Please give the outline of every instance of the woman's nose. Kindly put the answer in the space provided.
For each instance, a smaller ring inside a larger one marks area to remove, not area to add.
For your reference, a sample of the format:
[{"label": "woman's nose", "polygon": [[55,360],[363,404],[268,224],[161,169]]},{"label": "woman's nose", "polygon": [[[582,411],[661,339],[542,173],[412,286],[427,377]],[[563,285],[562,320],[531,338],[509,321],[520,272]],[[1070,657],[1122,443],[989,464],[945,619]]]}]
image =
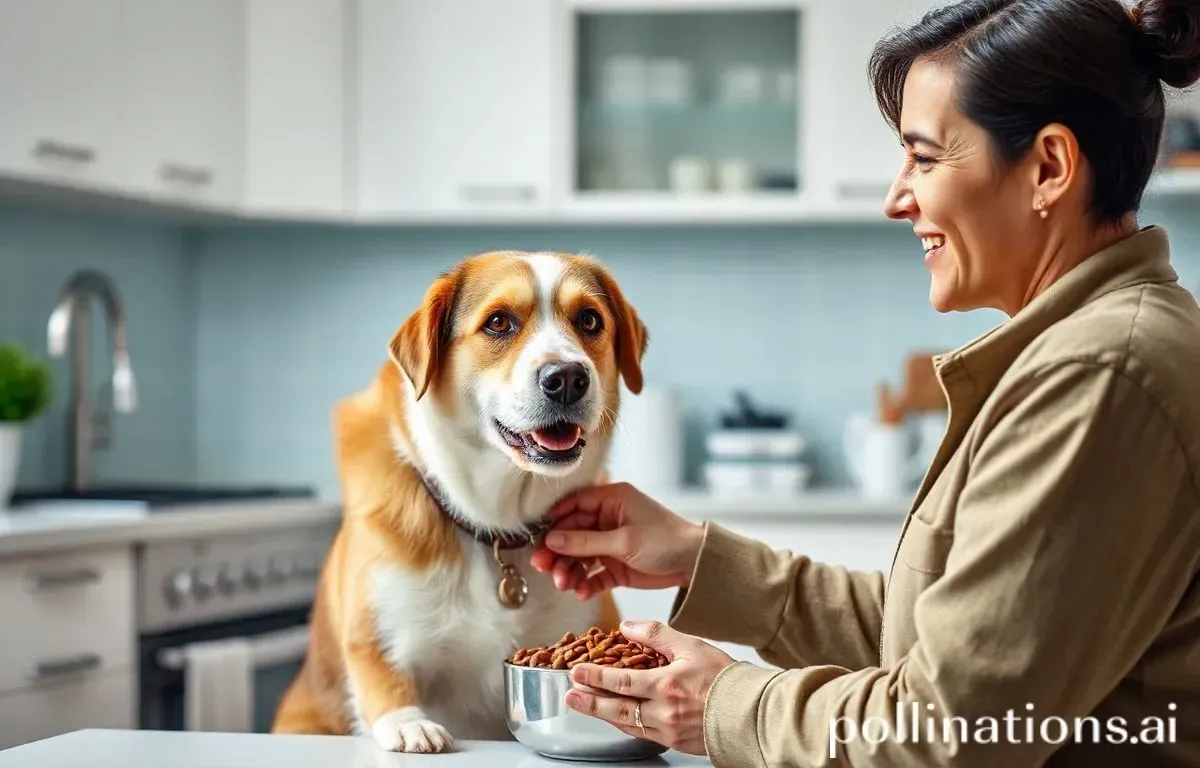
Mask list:
[{"label": "woman's nose", "polygon": [[917,216],[918,210],[914,196],[902,173],[896,177],[890,187],[884,202],[884,212],[890,219],[909,219]]}]

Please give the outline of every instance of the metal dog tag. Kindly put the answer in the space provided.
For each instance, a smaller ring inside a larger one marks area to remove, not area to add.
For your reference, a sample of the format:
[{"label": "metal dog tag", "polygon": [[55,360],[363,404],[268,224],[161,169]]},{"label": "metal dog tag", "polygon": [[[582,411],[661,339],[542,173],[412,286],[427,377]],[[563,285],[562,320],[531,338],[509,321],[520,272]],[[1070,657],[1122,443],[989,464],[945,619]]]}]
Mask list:
[{"label": "metal dog tag", "polygon": [[506,564],[501,567],[501,574],[498,586],[498,599],[502,606],[511,609],[519,608],[525,603],[528,593],[528,584],[514,566]]}]

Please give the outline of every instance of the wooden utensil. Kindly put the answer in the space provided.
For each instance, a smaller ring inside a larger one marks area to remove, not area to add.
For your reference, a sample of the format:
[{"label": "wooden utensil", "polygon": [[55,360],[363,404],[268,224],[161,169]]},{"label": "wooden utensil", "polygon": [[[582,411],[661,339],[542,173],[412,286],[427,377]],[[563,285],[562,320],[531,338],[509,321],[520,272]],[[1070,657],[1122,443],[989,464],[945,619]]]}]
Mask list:
[{"label": "wooden utensil", "polygon": [[904,421],[906,411],[903,399],[893,392],[890,386],[886,383],[879,383],[876,388],[876,401],[877,419],[880,424],[897,425]]}]

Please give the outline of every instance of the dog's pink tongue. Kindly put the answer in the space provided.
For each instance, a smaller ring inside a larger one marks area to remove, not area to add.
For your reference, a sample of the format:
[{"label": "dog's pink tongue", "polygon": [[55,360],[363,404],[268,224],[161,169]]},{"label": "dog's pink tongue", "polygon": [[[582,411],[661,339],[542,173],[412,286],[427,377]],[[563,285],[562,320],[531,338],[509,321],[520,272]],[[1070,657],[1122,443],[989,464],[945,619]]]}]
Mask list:
[{"label": "dog's pink tongue", "polygon": [[536,430],[531,433],[533,440],[542,448],[553,451],[564,451],[573,448],[578,441],[581,431],[579,425],[570,425],[570,426]]}]

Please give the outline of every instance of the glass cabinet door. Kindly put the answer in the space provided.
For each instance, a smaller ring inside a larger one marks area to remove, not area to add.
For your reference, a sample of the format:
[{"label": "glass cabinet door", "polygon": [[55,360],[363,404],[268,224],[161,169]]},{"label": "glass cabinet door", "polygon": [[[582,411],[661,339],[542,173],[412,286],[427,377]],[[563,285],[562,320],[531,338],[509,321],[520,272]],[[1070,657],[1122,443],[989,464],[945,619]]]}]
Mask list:
[{"label": "glass cabinet door", "polygon": [[757,7],[688,4],[686,9],[670,10],[671,4],[650,2],[644,10],[610,10],[579,3],[571,16],[574,61],[572,191],[576,199],[655,196],[668,199],[693,197],[793,198],[803,189],[799,145],[801,118],[798,95],[801,3],[774,2]]}]

